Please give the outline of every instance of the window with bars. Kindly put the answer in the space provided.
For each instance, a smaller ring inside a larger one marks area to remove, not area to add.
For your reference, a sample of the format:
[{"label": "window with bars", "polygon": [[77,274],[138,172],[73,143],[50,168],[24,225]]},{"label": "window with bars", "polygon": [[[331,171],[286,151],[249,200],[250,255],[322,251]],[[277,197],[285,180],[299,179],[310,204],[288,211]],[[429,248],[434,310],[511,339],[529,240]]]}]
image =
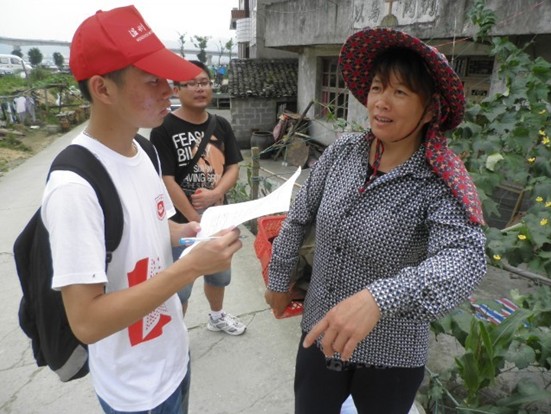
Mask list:
[{"label": "window with bars", "polygon": [[321,81],[320,100],[319,115],[322,117],[333,117],[346,119],[348,112],[348,92],[338,66],[338,57],[331,58],[322,58],[321,63]]}]

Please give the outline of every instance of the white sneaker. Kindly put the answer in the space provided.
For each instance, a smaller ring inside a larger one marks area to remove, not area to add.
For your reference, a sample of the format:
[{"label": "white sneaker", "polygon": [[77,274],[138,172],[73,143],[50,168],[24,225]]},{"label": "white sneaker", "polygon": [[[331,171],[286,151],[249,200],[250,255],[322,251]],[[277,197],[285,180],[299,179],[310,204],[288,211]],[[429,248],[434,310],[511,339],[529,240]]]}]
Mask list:
[{"label": "white sneaker", "polygon": [[211,331],[222,331],[230,335],[236,336],[244,333],[246,329],[246,325],[243,323],[236,317],[230,314],[224,313],[219,319],[214,320],[210,314],[209,316],[209,320],[207,324],[207,329]]}]

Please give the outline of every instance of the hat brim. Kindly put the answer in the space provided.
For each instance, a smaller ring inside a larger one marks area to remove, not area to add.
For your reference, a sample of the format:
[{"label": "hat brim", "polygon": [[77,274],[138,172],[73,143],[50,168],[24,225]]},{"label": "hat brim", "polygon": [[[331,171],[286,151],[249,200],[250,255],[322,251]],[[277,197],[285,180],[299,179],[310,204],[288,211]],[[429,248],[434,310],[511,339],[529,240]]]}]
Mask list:
[{"label": "hat brim", "polygon": [[133,63],[134,66],[144,71],[155,75],[161,78],[168,79],[174,81],[186,81],[191,80],[198,76],[201,73],[202,69],[177,55],[168,49],[163,48]]},{"label": "hat brim", "polygon": [[383,52],[391,48],[405,48],[416,52],[425,62],[432,77],[438,93],[441,97],[442,105],[447,105],[448,115],[439,127],[443,131],[450,130],[460,124],[463,118],[465,107],[465,100],[462,81],[449,64],[444,55],[437,51],[437,49],[406,33],[388,28],[366,28],[348,37],[342,48],[339,57],[339,62],[343,77],[348,89],[363,105],[367,104],[368,93],[374,76],[373,66],[378,56]]}]

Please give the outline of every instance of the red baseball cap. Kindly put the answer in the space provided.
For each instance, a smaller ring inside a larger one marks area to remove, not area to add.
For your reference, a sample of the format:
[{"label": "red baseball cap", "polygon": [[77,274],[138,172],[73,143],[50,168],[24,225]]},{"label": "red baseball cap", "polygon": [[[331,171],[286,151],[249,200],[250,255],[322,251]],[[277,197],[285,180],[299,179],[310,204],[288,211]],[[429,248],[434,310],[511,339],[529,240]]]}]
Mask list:
[{"label": "red baseball cap", "polygon": [[97,11],[95,15],[88,18],[79,26],[75,33],[71,44],[69,64],[74,77],[78,81],[84,80],[96,75],[103,75],[132,65],[144,71],[165,79],[177,81],[186,81],[194,78],[201,73],[201,69],[167,49],[153,32],[133,5],[105,11]]}]

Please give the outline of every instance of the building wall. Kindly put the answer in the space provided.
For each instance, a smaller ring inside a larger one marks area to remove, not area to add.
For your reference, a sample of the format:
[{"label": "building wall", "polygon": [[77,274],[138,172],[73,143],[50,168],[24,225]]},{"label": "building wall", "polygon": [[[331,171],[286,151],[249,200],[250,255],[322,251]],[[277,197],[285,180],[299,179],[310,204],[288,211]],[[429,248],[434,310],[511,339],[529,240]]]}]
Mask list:
[{"label": "building wall", "polygon": [[[266,5],[266,28],[265,32],[266,46],[271,47],[300,50],[299,47],[324,44],[342,44],[348,36],[363,27],[380,25],[383,18],[388,12],[388,4],[383,0],[341,0],[337,1],[315,0],[289,0]],[[475,29],[466,16],[475,0],[396,0],[393,4],[393,14],[398,18],[399,28],[424,39],[463,37],[473,35]],[[492,35],[530,35],[551,33],[551,1],[504,0],[487,0],[487,7],[496,13],[497,22]]]},{"label": "building wall", "polygon": [[[319,101],[319,91],[318,86],[320,82],[320,58],[328,56],[334,56],[338,55],[339,47],[331,46],[333,47],[318,47],[306,48],[299,58],[298,100],[297,105],[297,112],[302,113],[311,100]],[[325,145],[328,145],[334,141],[337,135],[338,131],[332,123],[319,118],[315,119],[314,108],[307,113],[312,120],[309,131],[311,138],[316,141]],[[364,106],[361,105],[353,98],[349,100],[349,119],[353,119],[362,125],[366,126],[367,118],[367,114]]]},{"label": "building wall", "polygon": [[[299,53],[298,97],[297,102],[298,112],[302,111],[312,99],[317,100],[319,91],[319,61],[321,56],[338,56],[340,48],[348,36],[366,26],[378,26],[388,12],[389,4],[382,0],[341,0],[337,2],[322,0],[281,0],[265,6],[265,46]],[[392,14],[397,17],[400,29],[419,37],[438,48],[448,56],[489,56],[490,46],[474,43],[469,40],[476,30],[466,17],[475,0],[396,0],[393,4]],[[527,51],[534,56],[540,56],[551,61],[551,1],[501,0],[487,0],[487,7],[497,14],[497,23],[491,35],[507,35],[519,45],[534,41]],[[314,139],[327,145],[335,139],[336,133],[329,123],[316,119],[311,126],[311,134]],[[348,110],[348,120],[367,126],[366,108],[350,95]],[[492,74],[486,78],[486,88],[490,94],[502,90],[503,86],[497,75],[498,67],[494,67]],[[313,107],[307,114],[311,119],[315,119],[315,112]],[[467,78],[466,87],[470,84],[478,86],[476,76],[470,83]]]},{"label": "building wall", "polygon": [[265,131],[272,131],[276,124],[279,107],[285,100],[268,99],[264,98],[231,98],[231,111],[232,127],[238,143],[241,149],[250,148],[250,138],[254,130]]},{"label": "building wall", "polygon": [[296,54],[288,51],[266,47],[265,26],[266,18],[266,0],[250,0],[250,24],[251,28],[250,35],[250,58],[267,58],[271,59],[286,58],[296,58]]}]

